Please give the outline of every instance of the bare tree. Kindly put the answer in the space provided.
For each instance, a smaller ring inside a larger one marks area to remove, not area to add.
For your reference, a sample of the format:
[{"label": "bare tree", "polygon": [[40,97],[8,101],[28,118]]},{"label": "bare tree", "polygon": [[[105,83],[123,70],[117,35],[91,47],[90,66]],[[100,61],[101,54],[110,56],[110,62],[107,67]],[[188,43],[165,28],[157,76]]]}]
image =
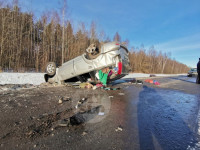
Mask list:
[{"label": "bare tree", "polygon": [[63,21],[62,19],[62,63],[64,63],[64,48],[65,42],[64,44],[65,40],[65,34],[64,36],[65,32],[65,20],[66,6],[66,0],[63,0],[63,4],[62,13],[63,17],[62,15],[63,19],[62,17]]},{"label": "bare tree", "polygon": [[90,27],[90,43],[95,43],[96,39],[97,41],[96,28],[96,24],[93,20]]},{"label": "bare tree", "polygon": [[121,42],[121,37],[117,31],[114,36],[113,41]]},{"label": "bare tree", "polygon": [[[65,21],[66,4],[66,0],[62,0],[64,5],[62,9],[62,13],[60,14],[54,11],[46,12],[38,19],[34,19],[34,13],[30,12],[22,12],[19,7],[17,1],[10,6],[1,0],[0,1],[0,66],[3,69],[11,69],[17,71],[29,70],[33,68],[37,71],[44,71],[46,63],[49,61],[55,61],[59,66],[65,61],[69,60],[85,52],[85,50],[91,43],[110,42],[110,37],[106,35],[103,31],[99,33],[96,27],[96,23],[92,22],[89,30],[85,29],[85,25],[83,22],[78,25],[80,26],[75,33],[74,30],[73,25],[71,21]],[[146,51],[142,45],[139,49],[132,46],[130,50],[129,58],[132,70],[136,72],[155,73],[182,73],[186,72],[189,68],[185,65],[176,61],[175,59],[171,59],[169,54],[159,52],[152,47],[149,51]],[[121,38],[117,31],[113,39],[113,40],[121,42]],[[128,39],[125,41],[127,47],[129,43]],[[59,20],[61,15],[62,21]]]}]

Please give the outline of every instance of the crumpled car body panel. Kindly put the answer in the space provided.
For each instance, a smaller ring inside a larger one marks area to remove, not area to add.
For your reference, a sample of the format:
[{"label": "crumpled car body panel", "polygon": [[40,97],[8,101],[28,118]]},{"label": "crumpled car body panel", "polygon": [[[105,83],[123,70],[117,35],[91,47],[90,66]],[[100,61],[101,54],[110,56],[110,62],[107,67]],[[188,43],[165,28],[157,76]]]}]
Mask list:
[{"label": "crumpled car body panel", "polygon": [[97,58],[90,60],[86,58],[86,54],[84,52],[84,54],[73,59],[67,62],[63,63],[63,65],[57,69],[55,76],[54,75],[53,79],[55,82],[59,82],[78,76],[83,74],[88,73],[92,71],[99,70],[106,67],[116,67],[119,61],[123,61],[122,62],[124,66],[123,67],[122,74],[128,74],[127,68],[131,66],[129,66],[128,54],[128,50],[124,47],[119,46],[121,45],[116,45],[116,42],[109,42],[111,43],[104,44],[101,48],[101,52],[99,56]]}]

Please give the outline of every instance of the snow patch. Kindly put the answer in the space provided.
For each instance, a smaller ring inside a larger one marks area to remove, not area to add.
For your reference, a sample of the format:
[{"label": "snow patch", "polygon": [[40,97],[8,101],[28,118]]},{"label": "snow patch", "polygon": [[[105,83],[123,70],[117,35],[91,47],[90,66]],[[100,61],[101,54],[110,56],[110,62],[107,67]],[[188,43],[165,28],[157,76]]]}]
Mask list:
[{"label": "snow patch", "polygon": [[44,73],[0,73],[0,85],[11,84],[27,84],[40,85],[40,84],[45,82],[44,75]]},{"label": "snow patch", "polygon": [[[40,84],[45,82],[44,75],[46,73],[0,73],[0,85],[11,84],[27,84],[40,85]],[[131,73],[124,77],[125,78],[141,78],[150,77],[150,74],[138,73]],[[174,76],[178,76],[182,75],[186,76],[186,74],[156,74],[155,73],[156,77],[161,77]],[[194,79],[190,79],[193,80],[190,82],[195,82]]]},{"label": "snow patch", "polygon": [[[141,78],[150,77],[151,74],[137,73],[131,73],[129,74],[122,78]],[[186,76],[186,74],[152,74],[155,75],[157,77],[161,77],[174,76]]]}]

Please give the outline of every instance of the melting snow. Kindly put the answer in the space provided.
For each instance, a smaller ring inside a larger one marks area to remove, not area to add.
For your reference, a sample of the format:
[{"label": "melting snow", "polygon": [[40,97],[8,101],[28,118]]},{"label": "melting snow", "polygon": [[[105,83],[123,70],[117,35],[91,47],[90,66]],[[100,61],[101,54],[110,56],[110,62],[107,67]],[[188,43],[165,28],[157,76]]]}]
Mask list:
[{"label": "melting snow", "polygon": [[44,75],[44,73],[0,73],[0,85],[9,84],[29,84],[38,85],[44,82],[45,82]]},{"label": "melting snow", "polygon": [[[38,85],[45,82],[44,78],[44,74],[46,73],[0,73],[0,85],[9,84],[29,84]],[[137,73],[130,73],[130,74],[124,77],[125,78],[140,78],[149,77],[150,75],[151,74]],[[154,74],[158,77],[171,76],[179,76],[184,74]],[[195,79],[192,79],[192,78],[187,81],[191,80],[191,82],[195,82]],[[183,75],[186,77],[186,74]]]}]

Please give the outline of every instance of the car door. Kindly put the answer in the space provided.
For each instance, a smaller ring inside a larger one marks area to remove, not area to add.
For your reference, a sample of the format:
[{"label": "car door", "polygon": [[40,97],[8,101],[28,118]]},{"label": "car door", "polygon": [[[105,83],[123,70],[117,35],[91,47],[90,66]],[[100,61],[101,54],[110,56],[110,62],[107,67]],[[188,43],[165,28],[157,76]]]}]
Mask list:
[{"label": "car door", "polygon": [[76,75],[80,75],[94,70],[94,67],[92,62],[94,61],[90,60],[86,60],[84,57],[84,55],[80,56],[79,56],[74,59],[74,70]]},{"label": "car door", "polygon": [[75,76],[74,65],[74,60],[71,60],[67,62],[62,65],[58,70],[58,75],[60,80],[65,80],[71,78]]}]

